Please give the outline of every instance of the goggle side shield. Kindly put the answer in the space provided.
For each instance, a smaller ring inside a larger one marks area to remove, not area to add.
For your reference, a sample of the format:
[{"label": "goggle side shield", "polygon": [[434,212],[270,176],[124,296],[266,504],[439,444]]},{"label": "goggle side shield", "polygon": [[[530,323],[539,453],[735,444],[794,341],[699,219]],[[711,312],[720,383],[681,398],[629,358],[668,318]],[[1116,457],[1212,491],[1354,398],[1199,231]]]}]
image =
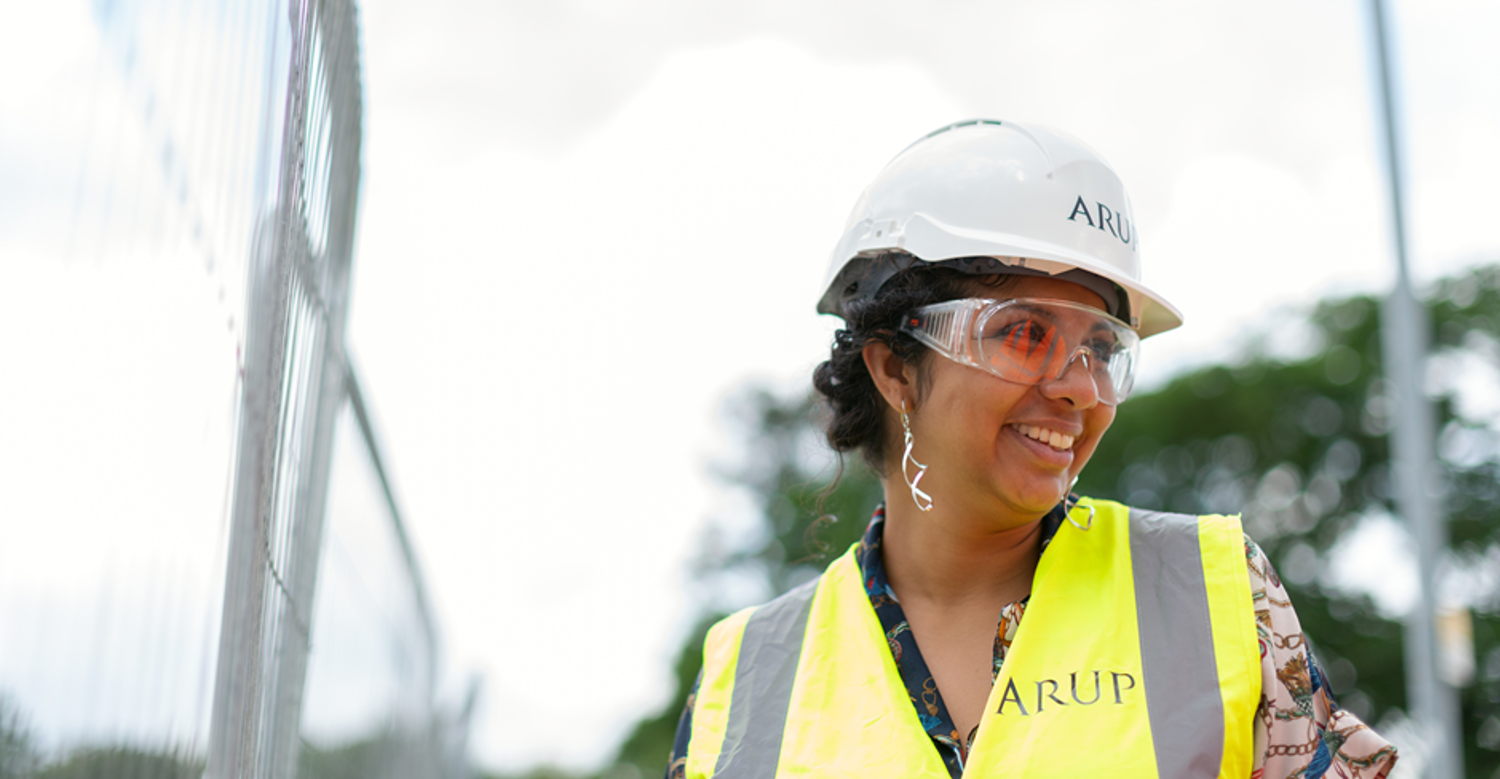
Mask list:
[{"label": "goggle side shield", "polygon": [[1126,398],[1132,389],[1139,348],[1139,335],[1124,323],[1093,307],[1065,301],[1025,298],[1002,300],[971,298],[942,302],[913,310],[904,316],[899,329],[958,363],[982,369],[1010,382],[1033,385],[1059,378],[1070,365],[1081,358],[1094,381],[1101,402],[1114,406]]}]

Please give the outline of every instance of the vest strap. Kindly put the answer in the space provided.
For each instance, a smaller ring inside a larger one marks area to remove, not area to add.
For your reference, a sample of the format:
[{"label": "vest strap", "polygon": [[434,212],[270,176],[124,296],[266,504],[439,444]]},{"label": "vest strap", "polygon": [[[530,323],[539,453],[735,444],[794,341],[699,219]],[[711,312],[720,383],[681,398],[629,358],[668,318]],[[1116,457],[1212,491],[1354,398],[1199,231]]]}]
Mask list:
[{"label": "vest strap", "polygon": [[722,779],[769,779],[776,775],[786,721],[809,616],[819,580],[815,578],[754,611],[745,626],[733,689],[743,693],[734,695],[730,705],[724,741],[713,776]]},{"label": "vest strap", "polygon": [[1161,513],[1131,508],[1130,543],[1144,686],[1157,766],[1162,777],[1217,776],[1224,739],[1224,719],[1199,537],[1199,517]]}]

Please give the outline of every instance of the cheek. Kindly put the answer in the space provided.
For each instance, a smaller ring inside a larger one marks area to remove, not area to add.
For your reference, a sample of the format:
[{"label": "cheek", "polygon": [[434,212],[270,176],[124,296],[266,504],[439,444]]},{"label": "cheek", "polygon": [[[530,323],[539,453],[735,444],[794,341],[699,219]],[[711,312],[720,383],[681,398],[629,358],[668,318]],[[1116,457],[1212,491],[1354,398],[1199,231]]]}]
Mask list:
[{"label": "cheek", "polygon": [[1116,415],[1116,408],[1113,406],[1108,406],[1101,404],[1090,412],[1098,417],[1090,421],[1097,426],[1096,439],[1102,437],[1112,424]]},{"label": "cheek", "polygon": [[1109,428],[1114,420],[1116,412],[1116,408],[1100,404],[1089,412],[1087,418],[1087,424],[1089,435],[1085,450],[1076,466],[1080,470],[1091,457],[1098,444]]}]

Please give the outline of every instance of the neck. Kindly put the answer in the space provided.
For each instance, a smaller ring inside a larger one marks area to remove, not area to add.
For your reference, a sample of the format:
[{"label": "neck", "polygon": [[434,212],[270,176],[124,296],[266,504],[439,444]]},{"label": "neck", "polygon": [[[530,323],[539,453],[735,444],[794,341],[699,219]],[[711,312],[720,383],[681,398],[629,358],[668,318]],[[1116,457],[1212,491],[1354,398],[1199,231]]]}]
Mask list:
[{"label": "neck", "polygon": [[964,511],[962,507],[937,505],[929,512],[918,511],[900,482],[892,489],[888,481],[883,553],[889,581],[900,599],[956,606],[971,603],[995,604],[995,610],[1028,595],[1040,551],[1041,517],[992,517]]}]

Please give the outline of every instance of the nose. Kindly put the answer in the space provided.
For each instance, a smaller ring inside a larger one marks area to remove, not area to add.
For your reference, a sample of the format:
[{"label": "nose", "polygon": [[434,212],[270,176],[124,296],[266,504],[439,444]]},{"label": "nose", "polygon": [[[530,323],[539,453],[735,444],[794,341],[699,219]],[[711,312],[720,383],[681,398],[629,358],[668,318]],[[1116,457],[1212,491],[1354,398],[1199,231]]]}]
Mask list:
[{"label": "nose", "polygon": [[[1091,354],[1088,348],[1080,346],[1069,355],[1055,377],[1041,383],[1040,388],[1043,395],[1049,398],[1068,400],[1073,406],[1083,409],[1091,408],[1100,402],[1101,394],[1093,371]],[[1073,370],[1073,365],[1082,360],[1081,370]]]}]

